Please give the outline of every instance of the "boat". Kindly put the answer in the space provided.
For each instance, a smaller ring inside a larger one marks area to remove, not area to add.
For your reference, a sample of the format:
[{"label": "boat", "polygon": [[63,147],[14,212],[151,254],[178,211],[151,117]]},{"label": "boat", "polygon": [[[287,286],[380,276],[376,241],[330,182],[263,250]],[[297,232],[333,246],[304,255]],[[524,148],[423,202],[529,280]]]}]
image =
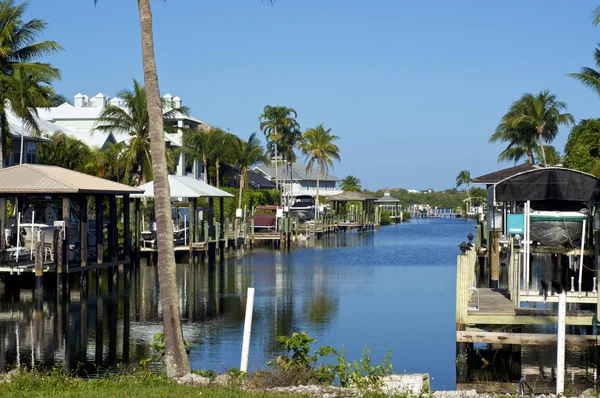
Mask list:
[{"label": "boat", "polygon": [[588,219],[588,211],[587,209],[580,211],[538,211],[532,210],[530,213],[530,234],[531,240],[545,246],[559,246],[573,243],[581,240],[583,225],[583,221]]},{"label": "boat", "polygon": [[301,222],[313,220],[315,216],[315,202],[312,196],[306,195],[296,196],[294,203],[289,207],[289,215],[292,217],[297,217]]}]

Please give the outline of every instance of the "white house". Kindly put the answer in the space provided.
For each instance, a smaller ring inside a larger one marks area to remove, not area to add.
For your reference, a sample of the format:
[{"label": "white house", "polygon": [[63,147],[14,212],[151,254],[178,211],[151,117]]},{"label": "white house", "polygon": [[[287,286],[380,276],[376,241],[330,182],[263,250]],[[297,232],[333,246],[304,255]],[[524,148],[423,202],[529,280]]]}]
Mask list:
[{"label": "white house", "polygon": [[[78,138],[89,146],[102,148],[110,142],[114,143],[126,140],[128,136],[126,132],[118,131],[107,133],[94,130],[101,114],[105,107],[109,105],[125,108],[126,102],[118,97],[111,98],[102,92],[91,98],[80,93],[75,95],[73,105],[66,102],[57,107],[45,108],[37,108],[39,117],[55,125],[56,129]],[[171,134],[166,134],[165,138],[168,143],[174,146],[181,146],[185,129],[206,129],[211,128],[208,124],[191,116],[187,116],[177,112],[172,121],[174,126],[179,128],[177,133]],[[186,168],[184,155],[179,157],[176,175],[185,175],[192,173],[198,178],[201,168],[198,164]],[[162,97],[166,101],[165,112],[181,107],[182,103],[181,98],[167,94]]]},{"label": "white house", "polygon": [[[302,195],[316,196],[317,178],[317,174],[319,177],[319,196],[332,196],[343,192],[339,186],[341,179],[331,174],[326,175],[314,169],[311,173],[307,172],[305,164],[292,163],[291,168],[286,164],[278,164],[277,176],[279,181],[279,185],[283,196],[288,196],[296,197]],[[270,164],[255,166],[253,170],[260,173],[270,180],[275,181],[275,166]]]}]

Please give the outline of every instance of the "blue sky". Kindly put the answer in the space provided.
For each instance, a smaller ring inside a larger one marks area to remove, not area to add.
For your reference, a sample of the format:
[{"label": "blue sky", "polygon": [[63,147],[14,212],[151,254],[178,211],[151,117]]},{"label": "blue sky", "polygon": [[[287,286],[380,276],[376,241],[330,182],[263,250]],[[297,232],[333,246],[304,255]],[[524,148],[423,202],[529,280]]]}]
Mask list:
[{"label": "blue sky", "polygon": [[[428,1],[380,0],[376,2],[331,0],[278,0],[273,8],[255,0],[153,0],[156,54],[161,92],[180,96],[195,117],[245,137],[258,129],[258,118],[265,104],[293,106],[303,130],[322,122],[340,137],[341,161],[331,173],[338,176],[356,175],[369,190],[387,187],[446,189],[452,187],[459,170],[468,169],[473,177],[512,165],[495,162],[504,146],[487,144],[489,137],[511,103],[524,93],[549,89],[565,102],[576,120],[600,116],[600,98],[565,74],[593,64],[593,51],[600,38],[600,28],[591,26],[591,11],[600,4],[590,1],[527,0],[523,1],[432,0]],[[132,78],[143,80],[137,3],[133,0],[99,0],[96,8],[91,0],[30,0],[28,18],[41,18],[50,23],[43,38],[58,41],[66,50],[49,60],[62,70],[63,78],[55,88],[69,98],[79,92],[94,95],[101,91],[113,97],[118,90],[131,87]],[[570,129],[564,127],[553,144],[562,151]]]}]

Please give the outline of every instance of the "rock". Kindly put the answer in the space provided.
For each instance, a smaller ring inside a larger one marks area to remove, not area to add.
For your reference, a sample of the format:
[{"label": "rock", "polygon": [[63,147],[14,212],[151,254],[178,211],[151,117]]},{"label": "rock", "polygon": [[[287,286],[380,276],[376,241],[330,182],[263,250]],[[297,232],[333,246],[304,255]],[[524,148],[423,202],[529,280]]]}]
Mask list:
[{"label": "rock", "polygon": [[421,393],[430,391],[430,385],[429,374],[425,373],[416,373],[412,374],[398,374],[386,376],[381,379],[382,386],[381,387],[381,391],[386,394],[403,394],[407,393],[417,395]]},{"label": "rock", "polygon": [[217,375],[214,380],[214,384],[221,386],[229,386],[234,383],[233,382],[233,378],[228,374],[220,374],[222,375]]},{"label": "rock", "polygon": [[190,386],[208,386],[210,383],[210,379],[199,375],[190,373],[183,377],[178,380],[178,384],[180,384]]}]

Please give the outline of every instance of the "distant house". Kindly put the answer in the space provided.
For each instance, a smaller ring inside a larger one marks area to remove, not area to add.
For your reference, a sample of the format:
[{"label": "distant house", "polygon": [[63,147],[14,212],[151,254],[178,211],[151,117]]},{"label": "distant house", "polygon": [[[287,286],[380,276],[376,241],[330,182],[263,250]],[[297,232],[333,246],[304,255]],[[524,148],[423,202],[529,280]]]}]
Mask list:
[{"label": "distant house", "polygon": [[4,166],[11,166],[20,164],[21,152],[21,137],[23,134],[23,151],[24,149],[23,163],[36,164],[37,162],[38,144],[42,142],[49,142],[45,135],[53,134],[56,130],[56,126],[40,118],[35,118],[42,133],[39,137],[34,135],[33,131],[23,126],[22,122],[9,108],[6,113],[8,122],[10,129],[10,135],[12,142],[9,154],[11,155],[4,158]]},{"label": "distant house", "polygon": [[[285,164],[278,166],[278,178],[280,187],[283,196],[288,196],[296,197],[302,195],[316,196],[317,172],[319,176],[319,195],[325,197],[339,194],[344,191],[339,187],[341,179],[331,174],[326,175],[315,170],[310,173],[306,172],[306,166],[298,163],[293,163],[290,168]],[[270,165],[260,165],[253,168],[253,171],[259,173],[268,180],[275,182],[275,166]]]},{"label": "distant house", "polygon": [[[240,170],[236,168],[225,165],[220,166],[220,173],[222,177],[223,181],[221,185],[222,187],[226,187],[239,189],[240,183]],[[263,176],[263,174],[252,170],[248,170],[248,187],[252,189],[262,190],[276,189],[276,184]]]},{"label": "distant house", "polygon": [[[39,117],[56,126],[56,130],[62,131],[82,141],[91,147],[103,148],[109,143],[114,143],[128,140],[128,132],[116,131],[107,133],[94,130],[101,114],[105,107],[110,105],[125,108],[126,103],[123,99],[116,97],[112,98],[102,93],[90,98],[86,95],[80,94],[75,95],[73,105],[66,102],[57,107],[45,108],[38,108]],[[206,123],[191,116],[176,114],[172,120],[172,125],[178,127],[178,132],[173,134],[165,134],[165,139],[168,145],[178,147],[182,145],[183,135],[186,129],[207,129],[211,127]],[[178,157],[176,175],[191,175],[199,179],[201,172],[201,166],[200,161],[190,165],[186,165],[185,158],[183,154]],[[182,99],[167,94],[162,97],[166,103],[165,112],[182,106]]]}]

